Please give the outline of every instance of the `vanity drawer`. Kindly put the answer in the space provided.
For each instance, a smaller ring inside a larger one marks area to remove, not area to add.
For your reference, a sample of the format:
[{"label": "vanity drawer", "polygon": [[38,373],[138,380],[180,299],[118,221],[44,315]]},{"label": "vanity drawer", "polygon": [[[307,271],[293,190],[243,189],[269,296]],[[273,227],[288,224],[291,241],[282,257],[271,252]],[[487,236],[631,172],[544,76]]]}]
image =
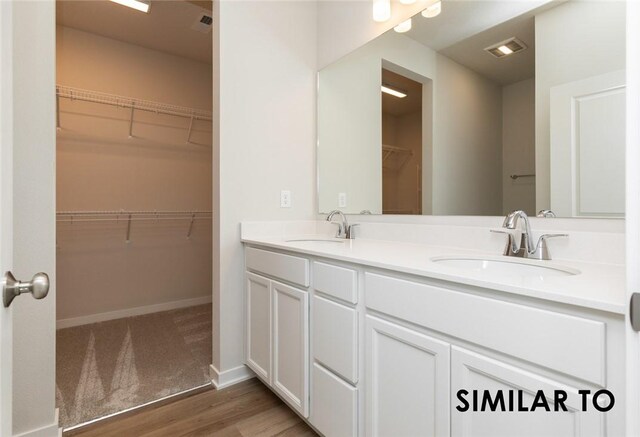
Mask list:
[{"label": "vanity drawer", "polygon": [[296,284],[306,287],[310,286],[309,263],[307,259],[259,249],[248,247],[245,252],[246,269],[258,272]]},{"label": "vanity drawer", "polygon": [[366,306],[371,309],[528,361],[605,387],[605,323],[565,314],[507,302],[372,273],[365,273]]},{"label": "vanity drawer", "polygon": [[310,418],[311,424],[326,436],[336,436],[340,437],[357,436],[358,398],[356,388],[348,384],[315,362],[312,367],[311,413]]},{"label": "vanity drawer", "polygon": [[312,302],[312,347],[314,358],[324,365],[351,382],[355,384],[358,379],[358,321],[357,312],[353,309],[318,296],[314,296]]},{"label": "vanity drawer", "polygon": [[314,262],[313,268],[314,270],[314,289],[318,291],[341,300],[355,304],[357,303],[357,272],[352,269],[341,267],[320,262]]}]

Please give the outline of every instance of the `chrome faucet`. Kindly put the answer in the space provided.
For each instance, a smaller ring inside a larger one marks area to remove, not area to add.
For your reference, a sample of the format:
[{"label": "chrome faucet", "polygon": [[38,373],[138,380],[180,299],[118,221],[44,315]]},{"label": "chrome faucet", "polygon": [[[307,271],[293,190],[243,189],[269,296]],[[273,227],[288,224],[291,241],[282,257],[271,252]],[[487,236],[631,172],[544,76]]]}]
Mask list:
[{"label": "chrome faucet", "polygon": [[[326,220],[336,225],[338,225],[338,229],[336,234],[336,238],[354,239],[355,237],[353,228],[359,224],[355,224],[349,225],[346,216],[342,211],[338,210],[334,210],[329,213]],[[333,217],[338,214],[341,217],[342,221],[341,223],[333,222]]]},{"label": "chrome faucet", "polygon": [[551,210],[547,209],[542,209],[544,210],[540,210],[537,215],[538,218],[556,218],[556,214]]},{"label": "chrome faucet", "polygon": [[[523,210],[515,210],[507,215],[504,220],[502,227],[508,231],[493,230],[493,232],[507,233],[508,239],[504,252],[504,256],[510,256],[543,260],[549,260],[551,259],[547,244],[547,239],[554,237],[565,237],[569,234],[544,234],[538,238],[537,243],[534,243],[528,216]],[[521,232],[520,241],[517,243],[515,235],[512,231],[517,230],[519,221],[524,222],[524,228]]]}]

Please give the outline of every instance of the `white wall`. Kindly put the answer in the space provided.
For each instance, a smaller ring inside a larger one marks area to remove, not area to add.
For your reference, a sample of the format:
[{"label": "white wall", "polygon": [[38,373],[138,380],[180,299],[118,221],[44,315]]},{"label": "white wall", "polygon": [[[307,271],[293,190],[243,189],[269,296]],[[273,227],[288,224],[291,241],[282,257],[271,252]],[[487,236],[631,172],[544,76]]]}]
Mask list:
[{"label": "white wall", "polygon": [[319,203],[321,212],[327,213],[338,208],[338,193],[345,193],[347,197],[347,207],[341,210],[357,213],[363,210],[369,210],[376,214],[382,213],[382,190],[381,137],[381,101],[379,85],[381,80],[382,57],[380,44],[369,45],[321,71],[318,77],[318,162]]},{"label": "white wall", "polygon": [[[57,209],[61,211],[148,210],[191,210],[210,211],[212,194],[211,171],[211,122],[195,120],[190,144],[186,144],[189,119],[138,112],[134,113],[133,138],[128,138],[129,110],[90,103],[60,99],[60,128],[57,138]],[[132,222],[130,243],[125,243],[126,219],[119,222],[75,223],[57,223],[57,269],[58,277],[57,318],[65,320],[65,325],[84,322],[87,316],[154,305],[185,305],[210,299],[211,281],[211,225],[209,220],[195,220],[191,238],[186,238],[189,221]],[[206,110],[211,109],[211,65],[61,26],[57,27],[57,82],[63,85]]]},{"label": "white wall", "polygon": [[[391,70],[391,64],[401,69],[400,73],[425,84],[433,84],[433,109],[423,111],[425,121],[433,112],[432,149],[428,148],[431,138],[426,139],[423,160],[425,172],[423,187],[432,194],[432,214],[493,215],[502,212],[501,149],[501,88],[485,78],[410,38],[395,32],[388,32],[319,72],[318,118],[319,204],[321,213],[338,208],[338,193],[346,192],[348,201],[346,211],[356,213],[366,209],[378,214],[382,211],[381,116],[380,82],[382,65]],[[430,86],[425,86],[425,93],[429,92]]]},{"label": "white wall", "polygon": [[[214,108],[219,105],[220,127],[214,134],[214,146],[219,154],[219,192],[213,196],[219,195],[219,222],[214,234],[219,232],[220,257],[214,268],[214,304],[214,367],[224,376],[243,366],[243,252],[240,240],[240,222],[244,220],[309,219],[316,212],[315,189],[316,2],[256,1],[237,2],[224,0],[216,3],[214,13],[218,27],[214,46],[218,47],[214,93]],[[280,209],[280,193],[282,189],[292,190],[292,208]]]},{"label": "white wall", "polygon": [[503,160],[502,178],[503,182],[503,214],[518,209],[524,210],[529,215],[535,214],[535,195],[536,179],[532,177],[521,178],[514,180],[509,177],[513,174],[535,174],[535,79],[531,78],[516,83],[504,86],[502,90],[503,112],[502,136]]},{"label": "white wall", "polygon": [[436,76],[434,83],[434,97],[432,178],[433,184],[432,215],[497,215],[501,213],[502,195],[501,169],[502,163],[501,136],[501,88],[485,78],[445,57],[438,54]]},{"label": "white wall", "polygon": [[626,39],[625,10],[625,2],[608,1],[586,2],[568,2],[536,16],[536,193],[536,209],[548,208],[550,204],[550,161],[549,150],[550,146],[549,131],[550,87],[625,68],[625,43]]}]

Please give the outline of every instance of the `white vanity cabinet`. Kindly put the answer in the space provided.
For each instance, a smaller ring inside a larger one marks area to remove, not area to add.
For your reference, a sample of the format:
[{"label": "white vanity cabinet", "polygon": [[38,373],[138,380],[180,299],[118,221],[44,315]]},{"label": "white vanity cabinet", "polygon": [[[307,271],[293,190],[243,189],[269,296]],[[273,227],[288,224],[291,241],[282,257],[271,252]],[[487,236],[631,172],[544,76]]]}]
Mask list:
[{"label": "white vanity cabinet", "polygon": [[[309,297],[308,291],[281,282],[251,271],[246,272],[246,364],[267,384],[305,418],[309,416]],[[271,276],[276,276],[308,286],[308,263],[306,259],[256,249],[248,247],[245,260],[247,269],[255,271]]]},{"label": "white vanity cabinet", "polygon": [[[624,435],[624,318],[619,314],[509,294],[503,292],[303,254],[288,253],[247,247],[246,266],[246,364],[319,432],[328,437],[399,436],[607,436]],[[517,401],[519,389],[525,406],[530,406],[538,390],[543,391],[552,411],[507,411],[458,411],[462,404],[459,390],[467,390],[466,401],[472,402],[475,389],[481,403],[484,390],[495,396],[500,389],[507,400],[510,390]],[[616,408],[604,414],[593,407],[591,395],[587,395],[587,409],[583,412],[581,390],[590,390],[591,394],[605,388],[615,395]],[[554,392],[566,391],[565,411],[554,412]]]}]

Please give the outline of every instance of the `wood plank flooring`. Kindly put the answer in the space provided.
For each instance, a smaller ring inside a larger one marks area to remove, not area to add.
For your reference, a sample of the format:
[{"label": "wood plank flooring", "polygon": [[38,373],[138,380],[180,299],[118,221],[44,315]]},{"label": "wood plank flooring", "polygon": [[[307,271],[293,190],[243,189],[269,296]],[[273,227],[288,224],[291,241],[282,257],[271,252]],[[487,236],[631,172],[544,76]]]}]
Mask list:
[{"label": "wood plank flooring", "polygon": [[164,437],[199,436],[236,437],[313,436],[317,435],[311,428],[263,384],[255,378],[219,391],[214,389],[207,390],[171,402],[154,405],[69,432],[63,433],[64,437],[134,437]]}]

